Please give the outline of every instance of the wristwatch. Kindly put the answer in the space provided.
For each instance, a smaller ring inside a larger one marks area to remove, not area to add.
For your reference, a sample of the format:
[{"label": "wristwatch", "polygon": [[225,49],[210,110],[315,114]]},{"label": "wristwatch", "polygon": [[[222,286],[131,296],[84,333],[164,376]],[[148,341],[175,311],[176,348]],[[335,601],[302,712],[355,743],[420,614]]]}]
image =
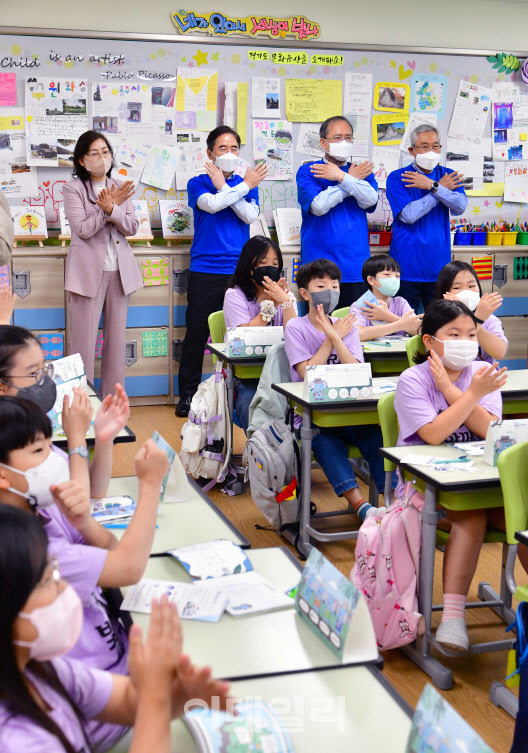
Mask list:
[{"label": "wristwatch", "polygon": [[69,457],[75,454],[79,455],[83,458],[87,460],[89,459],[89,452],[86,446],[80,446],[73,448],[68,451],[68,455]]},{"label": "wristwatch", "polygon": [[438,190],[439,186],[440,185],[438,181],[433,181],[432,186],[430,190],[433,194]]}]

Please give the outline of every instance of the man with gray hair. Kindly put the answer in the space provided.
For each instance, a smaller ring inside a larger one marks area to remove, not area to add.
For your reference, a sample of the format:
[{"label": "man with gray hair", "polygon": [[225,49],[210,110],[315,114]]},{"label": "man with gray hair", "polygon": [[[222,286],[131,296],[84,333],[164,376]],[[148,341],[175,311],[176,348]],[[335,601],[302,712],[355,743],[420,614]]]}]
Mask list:
[{"label": "man with gray hair", "polygon": [[450,211],[455,217],[463,214],[467,205],[467,199],[463,187],[463,175],[439,165],[441,150],[439,132],[434,126],[425,124],[415,128],[411,134],[409,152],[414,158],[413,164],[394,171],[387,177],[387,196],[394,218],[390,254],[399,263],[401,270],[401,281],[399,294],[408,301],[411,307],[417,312],[421,301],[424,308],[433,300],[436,281],[441,268],[451,260],[450,221]]}]

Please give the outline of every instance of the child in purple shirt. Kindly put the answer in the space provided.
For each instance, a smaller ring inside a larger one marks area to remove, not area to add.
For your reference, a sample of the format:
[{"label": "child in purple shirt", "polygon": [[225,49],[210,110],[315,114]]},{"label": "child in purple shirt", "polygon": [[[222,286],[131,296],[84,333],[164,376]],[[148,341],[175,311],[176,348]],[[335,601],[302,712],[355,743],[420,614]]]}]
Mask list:
[{"label": "child in purple shirt", "polygon": [[508,341],[505,335],[501,321],[494,313],[501,305],[503,300],[499,293],[495,292],[482,295],[482,289],[475,269],[468,263],[456,260],[450,262],[443,267],[437,280],[435,295],[436,299],[457,300],[461,301],[473,312],[477,325],[477,337],[479,345],[479,359],[490,363],[505,358],[508,347]]},{"label": "child in purple shirt", "polygon": [[361,341],[371,340],[388,335],[395,335],[416,334],[418,330],[422,316],[417,316],[404,298],[396,296],[400,283],[400,268],[397,262],[386,254],[374,254],[365,261],[362,268],[362,276],[371,291],[366,301],[363,296],[351,306],[350,313],[354,314],[359,335]]},{"label": "child in purple shirt", "polygon": [[[459,301],[436,300],[426,309],[422,325],[422,339],[428,355],[416,354],[417,365],[403,372],[398,381],[394,404],[399,424],[398,445],[453,443],[485,438],[490,422],[502,418],[502,402],[500,389],[506,381],[505,368],[497,370],[497,364],[488,365],[474,360],[478,353],[477,324],[471,311]],[[465,605],[468,591],[475,571],[487,524],[504,529],[504,510],[484,510],[446,511],[450,526],[450,534],[444,557],[444,608],[436,639],[450,650],[463,654],[470,647],[465,620]]]},{"label": "child in purple shirt", "polygon": [[[363,362],[363,353],[353,314],[349,314],[340,319],[329,316],[339,302],[341,273],[334,263],[325,259],[319,259],[303,266],[298,270],[296,279],[300,294],[309,305],[309,313],[304,317],[292,319],[285,328],[285,348],[289,361],[293,381],[303,381],[307,365],[314,365]],[[384,486],[383,463],[378,451],[382,444],[382,436],[379,426],[369,425],[332,428],[321,428],[312,441],[313,452],[338,496],[343,496],[362,521],[374,508],[363,499],[348,457],[348,445],[356,445],[367,461],[379,492],[383,492]]]},{"label": "child in purple shirt", "polygon": [[129,753],[170,753],[170,719],[182,715],[186,701],[195,698],[209,705],[214,697],[225,709],[229,685],[211,679],[209,671],[193,666],[188,657],[182,655],[182,633],[176,609],[165,600],[160,603],[153,602],[149,632],[144,646],[140,627],[132,626],[129,658],[130,678],[96,669],[72,658],[63,658],[79,636],[82,622],[82,605],[74,589],[63,580],[56,560],[48,557],[46,533],[38,518],[15,507],[0,504],[0,600],[2,607],[0,634],[2,657],[0,664],[0,750],[4,753],[86,753],[91,749],[88,720],[94,719],[124,730],[135,725]]},{"label": "child in purple shirt", "polygon": [[[264,236],[254,236],[244,244],[230,285],[225,294],[223,308],[226,328],[247,327],[281,326],[297,316],[297,307],[294,295],[289,291],[286,279],[280,275],[283,265],[282,253],[278,245]],[[258,386],[258,379],[237,379],[235,394],[235,407],[238,420],[237,424],[246,431],[249,423],[249,406]],[[271,318],[263,318],[260,305],[264,300],[271,303],[275,311]]]},{"label": "child in purple shirt", "polygon": [[[84,464],[84,471],[87,476],[87,460],[76,455],[70,458],[71,480],[63,480],[68,478],[68,462],[52,451],[50,420],[35,403],[20,397],[0,397],[0,502],[30,512],[36,512],[47,533],[50,554],[56,556],[65,578],[75,590],[81,600],[84,618],[79,637],[69,655],[93,667],[124,674],[127,670],[128,637],[120,621],[114,614],[101,588],[117,588],[135,583],[141,578],[150,554],[156,521],[160,485],[169,468],[166,454],[148,439],[135,458],[136,471],[139,481],[139,493],[136,511],[121,540],[117,541],[111,532],[97,523],[90,515],[90,495],[81,482],[82,475],[73,471],[74,464]],[[104,723],[86,727],[91,743],[100,750],[107,750],[124,734],[123,728]],[[79,421],[75,427],[67,420],[69,445],[78,447],[88,428]],[[90,424],[90,413],[86,413],[86,424]]]}]

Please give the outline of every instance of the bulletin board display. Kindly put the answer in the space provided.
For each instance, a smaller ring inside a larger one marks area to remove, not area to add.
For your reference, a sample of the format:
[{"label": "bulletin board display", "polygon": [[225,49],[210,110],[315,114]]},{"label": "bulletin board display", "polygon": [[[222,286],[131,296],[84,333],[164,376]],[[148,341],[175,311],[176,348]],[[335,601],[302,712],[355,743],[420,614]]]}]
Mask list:
[{"label": "bulletin board display", "polygon": [[[308,48],[259,43],[221,44],[175,37],[173,42],[0,35],[0,185],[9,180],[14,194],[4,191],[10,204],[44,208],[48,228],[59,228],[63,184],[71,179],[71,154],[79,131],[94,127],[109,136],[123,166],[122,176],[137,180],[136,199],[147,202],[153,228],[160,227],[159,199],[186,201],[186,180],[201,169],[207,131],[225,122],[236,128],[243,137],[241,156],[249,165],[262,158],[268,163],[268,179],[259,186],[260,209],[271,224],[274,209],[297,206],[295,174],[301,163],[320,158],[318,131],[320,121],[331,114],[344,114],[353,121],[355,158],[373,160],[379,185],[383,189],[388,172],[411,161],[405,149],[410,128],[422,122],[434,122],[440,131],[444,161],[467,177],[466,187],[482,194],[470,196],[465,218],[471,222],[528,220],[522,191],[523,173],[512,188],[517,200],[505,203],[503,194],[491,195],[490,184],[504,182],[504,174],[524,164],[525,132],[516,135],[522,141],[510,155],[507,148],[508,130],[515,126],[507,107],[494,115],[491,99],[486,113],[472,114],[471,103],[494,86],[516,82],[526,89],[518,74],[497,73],[485,57],[472,56],[360,50]],[[376,210],[368,219],[389,221],[393,218],[383,190]],[[60,96],[43,106],[52,84],[60,84]],[[2,174],[2,166],[12,159],[12,172]],[[20,156],[24,134],[26,159]],[[31,189],[17,187],[27,179]]]}]

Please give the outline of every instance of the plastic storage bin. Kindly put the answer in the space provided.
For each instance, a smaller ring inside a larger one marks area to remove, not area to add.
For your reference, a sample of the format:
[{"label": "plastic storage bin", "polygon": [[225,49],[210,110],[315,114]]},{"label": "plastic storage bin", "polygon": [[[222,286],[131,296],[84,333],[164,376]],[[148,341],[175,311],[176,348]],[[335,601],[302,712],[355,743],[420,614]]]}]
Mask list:
[{"label": "plastic storage bin", "polygon": [[465,245],[470,245],[472,238],[472,233],[468,232],[456,232],[455,235],[454,245],[460,246]]},{"label": "plastic storage bin", "polygon": [[488,231],[486,234],[486,245],[502,245],[504,233]]}]

